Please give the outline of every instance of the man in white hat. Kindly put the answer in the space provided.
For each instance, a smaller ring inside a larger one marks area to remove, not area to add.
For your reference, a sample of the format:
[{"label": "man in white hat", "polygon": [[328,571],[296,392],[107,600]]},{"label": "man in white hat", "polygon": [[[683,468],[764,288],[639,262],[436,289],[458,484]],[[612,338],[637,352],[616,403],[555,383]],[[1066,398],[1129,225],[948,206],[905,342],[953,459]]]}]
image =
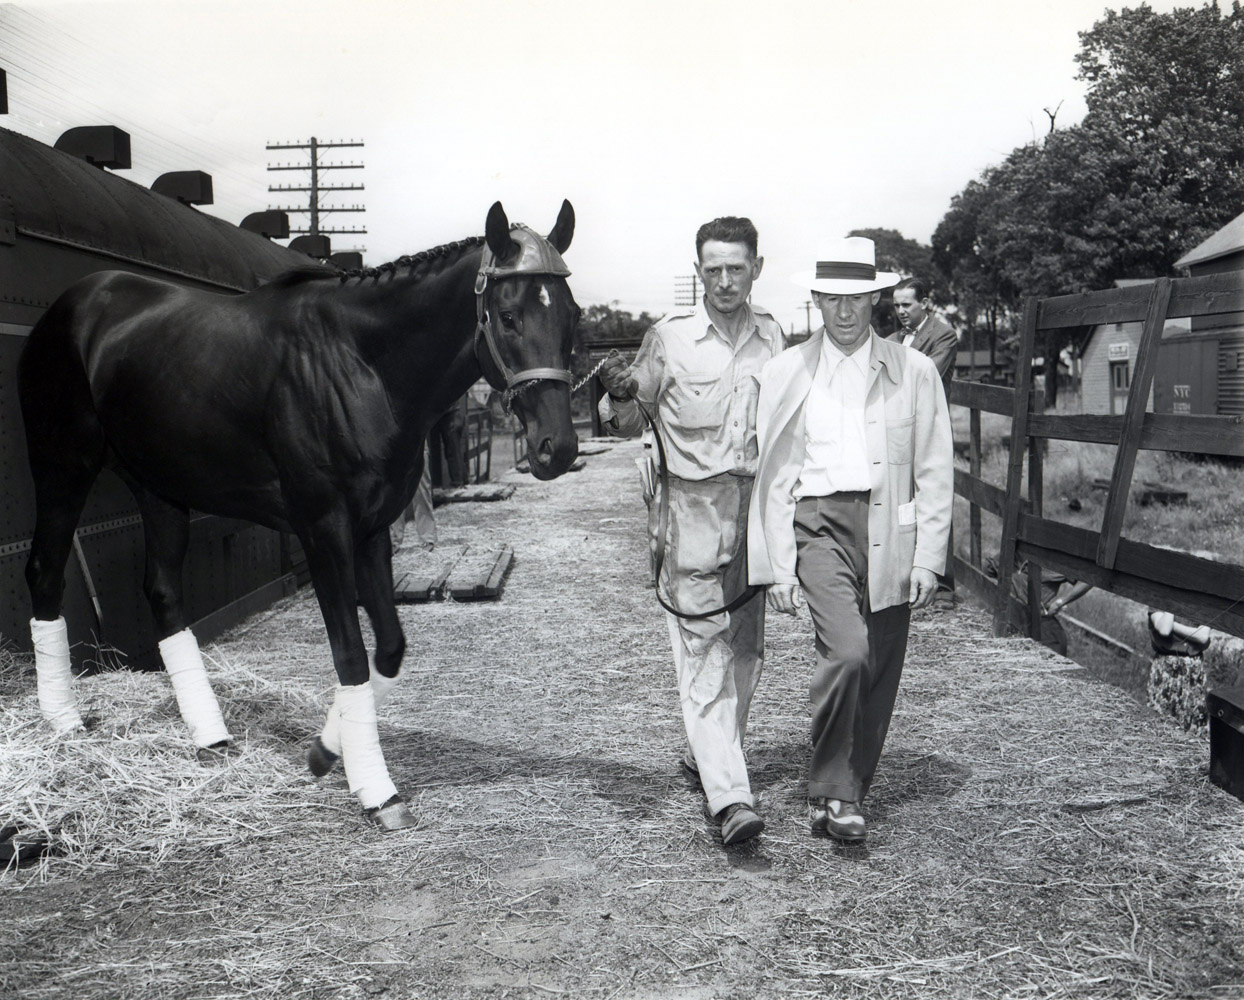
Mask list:
[{"label": "man in white hat", "polygon": [[926,356],[879,337],[871,327],[872,308],[899,275],[876,271],[873,241],[857,237],[834,241],[821,252],[815,269],[792,276],[793,282],[810,291],[825,324],[805,342],[768,361],[761,373],[757,412],[758,464],[749,517],[749,574],[751,583],[768,586],[767,601],[772,608],[792,615],[805,599],[816,631],[816,666],[811,685],[813,747],[808,785],[812,830],[850,842],[864,839],[866,828],[861,806],[873,777],[891,717],[905,655],[910,613],[933,600],[937,574],[945,564],[953,492],[951,427],[944,391],[935,365]]},{"label": "man in white hat", "polygon": [[[608,392],[598,407],[604,425],[612,434],[636,434],[645,427],[637,405],[642,404],[658,419],[668,465],[668,525],[664,570],[658,584],[681,613],[700,614],[722,607],[746,589],[746,519],[756,460],[755,418],[756,374],[784,346],[781,327],[768,311],[748,301],[751,289],[762,268],[756,229],[747,218],[721,217],[701,226],[696,235],[696,268],[706,291],[695,307],[667,315],[648,331],[631,367],[620,357],[608,360],[598,375]],[[755,806],[742,747],[750,703],[763,668],[764,603],[758,594],[734,611],[689,619],[667,615],[688,746],[682,765],[703,788],[707,812],[718,825],[724,846],[757,836],[765,826]]]}]

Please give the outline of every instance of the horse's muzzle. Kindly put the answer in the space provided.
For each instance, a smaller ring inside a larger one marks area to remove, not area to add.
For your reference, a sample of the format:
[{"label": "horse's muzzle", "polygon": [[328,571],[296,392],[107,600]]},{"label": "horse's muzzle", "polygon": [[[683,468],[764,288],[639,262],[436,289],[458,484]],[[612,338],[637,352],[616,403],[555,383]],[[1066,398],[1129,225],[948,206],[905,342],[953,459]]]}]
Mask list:
[{"label": "horse's muzzle", "polygon": [[536,479],[545,480],[556,478],[568,470],[578,454],[578,438],[571,427],[571,432],[540,436],[538,441],[532,433],[528,433],[528,456],[531,473]]},{"label": "horse's muzzle", "polygon": [[530,471],[536,479],[545,480],[556,478],[568,470],[578,454],[578,439],[571,417],[569,386],[564,383],[552,381],[543,381],[515,400],[514,408],[523,422],[526,433]]}]

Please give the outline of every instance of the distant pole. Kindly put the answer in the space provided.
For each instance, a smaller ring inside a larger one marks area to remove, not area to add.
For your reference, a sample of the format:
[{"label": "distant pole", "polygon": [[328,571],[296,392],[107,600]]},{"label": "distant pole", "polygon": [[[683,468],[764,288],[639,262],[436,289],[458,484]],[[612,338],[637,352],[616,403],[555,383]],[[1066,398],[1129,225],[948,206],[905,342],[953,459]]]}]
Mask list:
[{"label": "distant pole", "polygon": [[366,228],[321,228],[321,216],[330,213],[361,213],[367,211],[363,205],[336,206],[321,203],[322,196],[328,192],[364,191],[364,184],[329,185],[320,182],[321,171],[363,169],[363,163],[325,163],[320,161],[319,153],[326,149],[357,148],[365,146],[362,140],[336,141],[322,141],[313,136],[308,142],[270,143],[265,146],[267,150],[294,150],[307,151],[310,160],[306,163],[268,165],[268,171],[308,171],[310,175],[310,186],[288,185],[269,185],[269,192],[294,192],[307,194],[307,206],[268,206],[288,212],[309,215],[308,228],[291,229],[291,233],[311,235],[330,234],[366,234]]},{"label": "distant pole", "polygon": [[811,332],[810,323],[810,311],[813,303],[809,300],[804,302],[806,316],[805,320],[806,326],[806,331],[810,337]]}]

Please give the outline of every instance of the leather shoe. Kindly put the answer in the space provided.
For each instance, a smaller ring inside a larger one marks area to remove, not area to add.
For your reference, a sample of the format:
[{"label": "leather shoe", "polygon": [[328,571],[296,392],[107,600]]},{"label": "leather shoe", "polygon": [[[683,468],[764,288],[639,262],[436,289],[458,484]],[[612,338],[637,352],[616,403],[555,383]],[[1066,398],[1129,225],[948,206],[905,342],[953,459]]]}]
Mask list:
[{"label": "leather shoe", "polygon": [[763,830],[765,825],[763,820],[752,807],[744,803],[736,802],[727,806],[714,816],[705,804],[705,812],[708,817],[721,825],[721,838],[723,846],[728,846],[748,840],[760,834]]},{"label": "leather shoe", "polygon": [[858,804],[834,799],[814,798],[810,800],[811,831],[815,834],[824,834],[844,842],[852,843],[864,840],[866,836],[866,826]]}]

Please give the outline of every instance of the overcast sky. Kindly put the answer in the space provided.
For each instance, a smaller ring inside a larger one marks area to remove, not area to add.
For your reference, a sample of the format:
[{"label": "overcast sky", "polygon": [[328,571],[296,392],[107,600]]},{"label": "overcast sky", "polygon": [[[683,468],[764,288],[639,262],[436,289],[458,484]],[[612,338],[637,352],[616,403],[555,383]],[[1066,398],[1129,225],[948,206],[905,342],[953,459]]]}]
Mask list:
[{"label": "overcast sky", "polygon": [[366,147],[323,156],[329,162],[364,162],[363,171],[331,171],[325,183],[363,182],[366,191],[334,195],[327,203],[367,205],[364,216],[325,216],[322,226],[365,224],[367,235],[334,237],[335,251],[363,244],[369,264],[482,232],[488,206],[499,197],[513,219],[547,232],[564,196],[574,203],[579,225],[567,259],[577,300],[661,313],[673,306],[675,277],[690,274],[696,228],[719,214],[747,215],[757,224],[766,265],[753,296],[787,327],[804,324],[806,294],[788,282],[789,273],[813,266],[819,241],[861,227],[888,227],[926,243],[956,192],[1016,146],[1048,131],[1045,109],[1060,105],[1058,125],[1073,124],[1084,115],[1083,84],[1075,80],[1078,35],[1103,15],[1103,0],[868,0],[685,0],[526,0],[333,0],[285,0],[40,3],[0,4],[0,68],[7,69],[10,112],[0,125],[50,142],[72,125],[116,124],[132,134],[133,168],[120,174],[144,185],[166,170],[203,169],[214,177],[215,204],[204,210],[232,221],[282,201],[267,185],[297,183],[302,174],[265,170],[297,155],[265,151],[269,141],[362,139]]}]

